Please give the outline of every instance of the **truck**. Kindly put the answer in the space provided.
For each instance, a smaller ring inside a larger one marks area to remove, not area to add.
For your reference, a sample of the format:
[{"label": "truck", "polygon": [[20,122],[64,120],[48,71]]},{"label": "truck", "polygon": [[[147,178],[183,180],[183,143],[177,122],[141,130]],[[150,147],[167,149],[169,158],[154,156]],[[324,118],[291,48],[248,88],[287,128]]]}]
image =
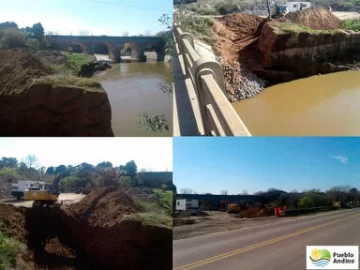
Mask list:
[{"label": "truck", "polygon": [[286,2],[286,7],[289,13],[290,12],[295,12],[301,10],[306,9],[311,7],[311,3],[309,2],[297,2],[293,1],[295,2]]},{"label": "truck", "polygon": [[45,185],[45,182],[39,181],[32,181],[24,180],[20,180],[16,183],[12,183],[11,192],[11,196],[18,199],[19,201],[23,196],[24,198],[24,193],[30,189],[32,187],[30,186],[41,185]]}]

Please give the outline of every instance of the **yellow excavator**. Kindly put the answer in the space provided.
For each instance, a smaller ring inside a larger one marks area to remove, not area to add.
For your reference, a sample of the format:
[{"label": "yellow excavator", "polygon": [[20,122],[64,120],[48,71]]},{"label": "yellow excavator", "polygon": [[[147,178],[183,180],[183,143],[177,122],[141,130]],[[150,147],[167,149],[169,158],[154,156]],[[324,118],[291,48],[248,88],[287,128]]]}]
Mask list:
[{"label": "yellow excavator", "polygon": [[30,187],[29,190],[24,192],[24,198],[27,200],[33,200],[33,207],[44,207],[42,206],[51,207],[61,207],[63,201],[59,202],[58,200],[60,193],[60,184],[61,180],[67,177],[80,172],[85,171],[89,171],[109,177],[112,177],[98,169],[92,165],[87,163],[83,163],[79,165],[71,168],[62,173],[57,175],[53,181],[51,185],[47,184],[43,185],[44,184],[35,184]]}]

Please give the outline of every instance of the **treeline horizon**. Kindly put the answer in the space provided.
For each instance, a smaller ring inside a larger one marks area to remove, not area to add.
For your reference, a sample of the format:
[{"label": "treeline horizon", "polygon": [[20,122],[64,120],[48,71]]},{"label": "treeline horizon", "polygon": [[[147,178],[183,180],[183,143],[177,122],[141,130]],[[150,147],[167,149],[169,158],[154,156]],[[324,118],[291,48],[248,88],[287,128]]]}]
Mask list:
[{"label": "treeline horizon", "polygon": [[[280,189],[270,188],[266,191],[260,191],[253,194],[248,194],[246,191],[235,195],[246,196],[261,196],[264,200],[263,202],[271,207],[287,206],[290,208],[303,208],[314,207],[333,206],[336,202],[342,207],[349,207],[358,206],[360,199],[360,192],[356,187],[342,186],[335,186],[324,192],[319,189],[311,189],[301,192],[295,190],[288,192]],[[179,194],[200,194],[189,188],[181,188]],[[208,195],[229,195],[228,190],[222,190],[220,194],[202,193]]]},{"label": "treeline horizon", "polygon": [[[172,182],[172,172],[168,172],[164,176],[164,171],[159,172],[144,170],[139,171],[136,163],[133,159],[122,165],[114,166],[111,162],[107,161],[100,162],[96,165],[89,164],[97,170],[85,168],[70,175],[65,175],[61,182],[61,192],[71,192],[78,189],[83,189],[89,187],[102,187],[106,186],[129,187],[145,187],[162,189],[167,190],[175,190],[176,188]],[[57,176],[67,172],[78,165],[84,164],[85,162],[74,165],[66,165],[62,164],[57,166],[48,166],[50,167],[39,166],[38,158],[34,155],[29,155],[21,161],[12,157],[2,157],[0,160],[0,182],[11,183],[20,180],[45,181],[52,184],[53,179]],[[149,177],[145,177],[140,173],[149,172],[154,176]]]}]

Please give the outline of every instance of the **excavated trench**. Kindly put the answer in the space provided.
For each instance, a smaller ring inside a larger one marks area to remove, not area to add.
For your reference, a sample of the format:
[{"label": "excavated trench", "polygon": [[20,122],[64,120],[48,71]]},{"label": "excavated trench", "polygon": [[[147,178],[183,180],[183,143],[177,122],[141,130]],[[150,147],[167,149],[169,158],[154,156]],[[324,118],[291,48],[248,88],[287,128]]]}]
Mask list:
[{"label": "excavated trench", "polygon": [[[35,269],[80,269],[84,270],[91,269],[121,269],[125,270],[148,269],[172,269],[172,233],[171,229],[155,226],[147,226],[138,221],[126,220],[119,220],[119,214],[115,211],[109,212],[101,199],[108,194],[103,194],[94,197],[87,211],[82,211],[81,206],[77,207],[83,214],[74,211],[76,204],[73,209],[41,208],[19,208],[7,205],[0,205],[0,219],[9,230],[8,234],[20,241],[26,243],[31,254],[32,261],[35,265]],[[103,210],[103,216],[113,217],[113,221],[94,226],[90,218],[95,208]]]}]

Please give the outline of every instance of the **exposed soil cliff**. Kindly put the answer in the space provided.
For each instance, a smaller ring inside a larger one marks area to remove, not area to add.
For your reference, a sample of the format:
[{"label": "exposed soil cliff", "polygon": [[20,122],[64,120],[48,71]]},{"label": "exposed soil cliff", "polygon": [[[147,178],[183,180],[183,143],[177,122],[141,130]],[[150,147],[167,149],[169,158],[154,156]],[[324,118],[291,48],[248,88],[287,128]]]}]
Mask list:
[{"label": "exposed soil cliff", "polygon": [[328,10],[320,7],[316,7],[288,14],[284,17],[272,21],[252,15],[240,14],[227,15],[214,23],[213,31],[215,36],[214,49],[220,59],[224,72],[228,98],[231,102],[251,97],[259,93],[265,86],[322,73],[327,73],[360,68],[360,32],[342,30],[342,22]]},{"label": "exposed soil cliff", "polygon": [[64,82],[59,84],[54,82],[50,79],[46,80],[39,79],[52,74],[52,70],[46,66],[37,58],[32,54],[26,51],[20,50],[0,50],[0,136],[113,136],[111,125],[111,108],[106,92],[100,90],[96,91],[87,90],[81,87],[68,85]]},{"label": "exposed soil cliff", "polygon": [[78,203],[65,210],[54,208],[32,208],[28,209],[0,204],[0,225],[4,223],[5,233],[21,242],[26,243],[29,251],[21,256],[23,261],[34,264],[33,269],[90,270],[94,269],[115,270],[119,269],[128,270],[158,269],[165,270],[172,270],[172,229],[163,227],[146,225],[139,221],[127,220],[124,216],[138,211],[136,203],[131,195],[124,190],[116,190],[112,188],[105,188],[93,191]]},{"label": "exposed soil cliff", "polygon": [[[268,79],[275,83],[293,79],[306,77],[321,73],[329,73],[333,72],[353,69],[355,64],[360,61],[360,32],[346,31],[341,29],[341,21],[332,14],[328,10],[320,8],[312,9],[297,12],[271,23],[267,23],[262,30],[259,41],[258,48],[262,56],[262,68],[257,72]],[[288,76],[281,76],[286,73]]]}]

